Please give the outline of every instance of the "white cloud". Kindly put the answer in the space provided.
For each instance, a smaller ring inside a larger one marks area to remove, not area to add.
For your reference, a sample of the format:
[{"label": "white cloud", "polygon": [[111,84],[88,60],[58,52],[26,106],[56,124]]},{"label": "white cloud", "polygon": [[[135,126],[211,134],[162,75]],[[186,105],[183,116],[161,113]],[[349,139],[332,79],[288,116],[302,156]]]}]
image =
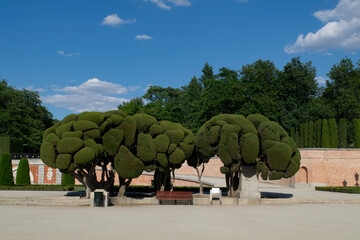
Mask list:
[{"label": "white cloud", "polygon": [[53,95],[42,96],[41,99],[44,103],[53,105],[57,107],[68,109],[74,112],[93,111],[105,111],[109,110],[116,109],[119,104],[125,101],[129,101],[130,100],[117,95],[125,94],[131,91],[134,91],[140,88],[140,86],[129,87],[125,87],[119,84],[104,81],[94,78],[90,79],[78,86],[67,86],[63,88],[56,87],[52,91],[63,92]]},{"label": "white cloud", "polygon": [[135,38],[136,40],[140,40],[144,41],[145,40],[149,40],[154,39],[152,37],[144,34],[145,35],[136,35]]},{"label": "white cloud", "polygon": [[125,101],[129,101],[128,99],[116,97],[109,96],[105,96],[100,94],[78,95],[67,95],[55,94],[57,95],[45,96],[40,99],[45,103],[54,105],[57,107],[68,109],[72,111],[77,113],[87,111],[99,111],[101,112],[110,110],[117,109],[117,106]]},{"label": "white cloud", "polygon": [[318,51],[325,52],[331,49],[344,49],[352,51],[360,49],[360,0],[340,0],[337,6],[332,10],[322,10],[314,13],[314,16],[320,20],[326,23],[325,25],[314,33],[311,32],[305,35],[300,34],[294,44],[285,46],[284,51],[289,54],[309,51]]},{"label": "white cloud", "polygon": [[106,16],[103,20],[101,24],[102,25],[106,25],[114,27],[121,25],[133,23],[137,22],[136,21],[136,19],[132,19],[124,20],[120,18],[117,14],[113,14]]},{"label": "white cloud", "polygon": [[56,52],[60,55],[67,57],[77,56],[81,54],[79,53],[65,53],[64,51],[60,50],[59,50]]},{"label": "white cloud", "polygon": [[321,85],[325,85],[326,84],[326,80],[327,80],[325,77],[321,76],[317,77],[316,76],[316,81]]},{"label": "white cloud", "polygon": [[41,92],[46,92],[47,90],[43,88],[36,88],[35,90],[33,85],[31,85],[27,87],[26,90],[32,91],[36,91],[40,93]]},{"label": "white cloud", "polygon": [[156,4],[157,7],[167,10],[170,10],[171,8],[170,4],[172,4],[174,6],[179,6],[186,7],[191,6],[191,4],[189,0],[143,0],[146,2],[151,2],[155,4]]}]

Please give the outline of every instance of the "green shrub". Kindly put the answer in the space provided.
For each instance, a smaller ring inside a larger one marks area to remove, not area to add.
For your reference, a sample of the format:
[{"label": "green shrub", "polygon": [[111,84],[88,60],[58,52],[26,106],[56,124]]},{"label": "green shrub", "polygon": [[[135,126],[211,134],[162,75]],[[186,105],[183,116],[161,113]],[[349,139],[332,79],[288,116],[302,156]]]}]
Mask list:
[{"label": "green shrub", "polygon": [[74,190],[74,186],[70,186],[52,185],[37,185],[19,186],[1,186],[0,184],[0,190],[10,190],[29,191],[70,191]]},{"label": "green shrub", "polygon": [[330,138],[330,142],[331,148],[338,148],[338,135],[337,124],[335,119],[330,119],[329,122],[329,128]]},{"label": "green shrub", "polygon": [[316,139],[316,146],[317,148],[321,148],[322,132],[322,120],[320,119],[319,118],[316,122],[317,126]]},{"label": "green shrub", "polygon": [[11,155],[8,153],[5,152],[1,154],[0,159],[0,186],[10,186],[14,185],[14,181],[12,171],[12,166]]},{"label": "green shrub", "polygon": [[360,119],[356,119],[354,120],[355,130],[355,140],[354,144],[355,142],[354,147],[356,148],[360,148]]},{"label": "green shrub", "polygon": [[304,125],[304,147],[307,148],[309,147],[309,125],[310,124],[306,123]]},{"label": "green shrub", "polygon": [[342,148],[346,148],[347,146],[347,122],[345,118],[341,118],[339,122],[339,147]]},{"label": "green shrub", "polygon": [[62,178],[61,185],[66,186],[73,186],[75,185],[75,181],[74,177],[69,174],[67,174],[63,173],[62,176]]},{"label": "green shrub", "polygon": [[321,191],[338,192],[345,193],[356,194],[360,194],[360,187],[333,187],[329,186],[324,187],[320,186],[316,186],[315,189],[316,190]]},{"label": "green shrub", "polygon": [[298,147],[303,148],[305,147],[305,126],[304,124],[300,124],[300,141],[299,139],[300,146]]},{"label": "green shrub", "polygon": [[310,121],[308,127],[309,127],[308,131],[309,129],[309,133],[308,135],[309,139],[308,142],[308,146],[309,148],[313,148],[314,146],[313,147],[314,137],[314,125],[313,121]]},{"label": "green shrub", "polygon": [[327,119],[323,119],[322,121],[322,125],[321,140],[321,147],[324,148],[331,148],[330,136],[329,131],[328,123]]},{"label": "green shrub", "polygon": [[29,171],[30,171],[29,167],[29,163],[27,159],[26,158],[22,158],[19,163],[16,176],[16,185],[20,185],[22,186],[26,185],[30,185],[30,176]]}]

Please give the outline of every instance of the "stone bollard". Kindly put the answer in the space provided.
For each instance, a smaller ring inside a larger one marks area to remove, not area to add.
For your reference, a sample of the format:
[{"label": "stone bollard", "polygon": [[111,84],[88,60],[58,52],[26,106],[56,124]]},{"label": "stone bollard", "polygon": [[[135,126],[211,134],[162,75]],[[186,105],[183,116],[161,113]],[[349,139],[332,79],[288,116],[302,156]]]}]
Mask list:
[{"label": "stone bollard", "polygon": [[93,207],[108,207],[109,205],[110,198],[109,197],[109,192],[103,189],[97,189],[93,192],[91,192],[90,197],[90,206]]},{"label": "stone bollard", "polygon": [[257,198],[258,200],[261,196],[259,189],[259,184],[258,177],[256,173],[256,168],[252,166],[243,166],[242,169],[240,176],[239,187],[239,198],[242,199],[252,199]]}]

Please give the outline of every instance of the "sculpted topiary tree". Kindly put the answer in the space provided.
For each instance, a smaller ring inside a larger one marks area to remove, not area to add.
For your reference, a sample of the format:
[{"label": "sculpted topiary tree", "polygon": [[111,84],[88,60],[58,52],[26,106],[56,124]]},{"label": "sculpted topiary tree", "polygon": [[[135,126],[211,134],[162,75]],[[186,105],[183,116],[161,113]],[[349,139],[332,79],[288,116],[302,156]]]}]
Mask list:
[{"label": "sculpted topiary tree", "polygon": [[204,124],[199,130],[197,136],[196,145],[199,153],[206,158],[210,158],[218,154],[224,165],[220,170],[225,176],[229,196],[237,196],[241,171],[244,166],[251,166],[255,168],[257,172],[264,180],[268,179],[273,180],[279,179],[283,177],[291,177],[296,173],[300,166],[300,154],[293,139],[289,137],[285,130],[278,124],[259,114],[250,115],[246,118],[241,115],[220,114],[214,117]]},{"label": "sculpted topiary tree", "polygon": [[254,123],[257,129],[260,142],[260,149],[256,162],[257,173],[265,180],[277,180],[283,178],[288,178],[294,175],[299,170],[301,157],[300,153],[295,142],[279,124],[269,120],[263,116],[258,114],[248,115],[247,118]]},{"label": "sculpted topiary tree", "polygon": [[239,182],[241,166],[245,164],[255,164],[259,151],[259,141],[257,135],[257,131],[253,123],[241,115],[220,114],[212,118],[203,125],[199,130],[197,134],[196,146],[203,159],[209,159],[218,154],[224,166],[220,168],[221,173],[225,174],[226,183],[229,195],[232,196],[236,195],[239,187]]},{"label": "sculpted topiary tree", "polygon": [[[61,121],[52,127],[46,130],[43,136],[43,142],[40,151],[42,161],[47,165],[53,168],[59,168],[61,172],[70,174],[85,186],[86,190],[86,196],[89,197],[91,191],[99,188],[109,190],[112,185],[114,180],[113,165],[114,160],[112,155],[104,151],[103,142],[103,135],[115,126],[124,121],[126,114],[118,110],[103,113],[97,112],[86,112],[79,114],[71,114],[67,116]],[[97,166],[101,169],[101,175],[98,180],[96,173]]]},{"label": "sculpted topiary tree", "polygon": [[118,195],[119,197],[123,195],[127,186],[130,184],[132,179],[140,176],[144,170],[150,172],[155,171],[155,184],[158,190],[168,187],[170,179],[170,171],[174,176],[175,169],[180,167],[187,157],[192,155],[194,148],[194,136],[191,131],[186,129],[180,124],[167,121],[162,121],[158,122],[154,117],[144,114],[136,114],[133,116],[127,116],[122,123],[107,132],[104,136],[104,149],[109,155],[114,157],[114,166],[119,176],[120,188]]},{"label": "sculpted topiary tree", "polygon": [[20,186],[30,185],[29,163],[27,158],[22,158],[19,163],[16,176],[16,185],[22,185]]}]

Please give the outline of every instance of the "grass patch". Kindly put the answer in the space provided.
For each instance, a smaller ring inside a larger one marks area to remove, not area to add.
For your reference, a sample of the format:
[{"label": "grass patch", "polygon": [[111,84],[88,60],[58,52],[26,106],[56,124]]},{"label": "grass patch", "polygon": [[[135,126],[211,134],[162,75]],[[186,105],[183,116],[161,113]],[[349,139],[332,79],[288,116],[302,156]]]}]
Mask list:
[{"label": "grass patch", "polygon": [[70,191],[74,190],[74,186],[70,186],[54,185],[30,185],[26,186],[0,186],[0,190],[11,190],[28,191]]},{"label": "grass patch", "polygon": [[338,192],[345,193],[356,194],[360,194],[360,187],[322,187],[319,186],[315,187],[315,190],[321,191]]}]

